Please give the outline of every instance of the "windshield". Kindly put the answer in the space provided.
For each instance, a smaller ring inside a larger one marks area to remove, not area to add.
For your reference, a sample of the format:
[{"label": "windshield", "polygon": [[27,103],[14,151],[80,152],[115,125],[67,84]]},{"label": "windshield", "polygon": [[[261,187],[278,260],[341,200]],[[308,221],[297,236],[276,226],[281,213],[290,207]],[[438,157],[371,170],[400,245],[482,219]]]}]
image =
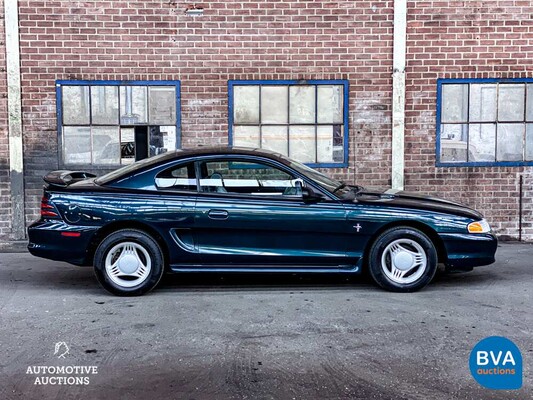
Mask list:
[{"label": "windshield", "polygon": [[333,179],[305,165],[295,161],[290,160],[290,166],[296,170],[310,178],[317,183],[323,188],[333,194],[337,188],[337,194],[339,194],[339,188],[344,189],[343,182]]},{"label": "windshield", "polygon": [[362,187],[355,185],[349,185],[342,181],[331,178],[320,172],[300,163],[284,157],[289,162],[291,167],[314,181],[327,191],[343,199],[354,197],[356,193],[362,189]]}]

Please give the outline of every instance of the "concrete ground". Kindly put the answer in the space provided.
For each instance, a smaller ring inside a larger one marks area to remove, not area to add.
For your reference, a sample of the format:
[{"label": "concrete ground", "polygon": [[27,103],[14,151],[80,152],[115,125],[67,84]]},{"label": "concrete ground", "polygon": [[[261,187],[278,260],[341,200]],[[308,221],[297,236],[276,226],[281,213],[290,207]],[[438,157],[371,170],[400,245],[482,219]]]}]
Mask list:
[{"label": "concrete ground", "polygon": [[[110,296],[99,287],[90,269],[35,258],[27,253],[0,253],[0,399],[408,399],[533,399],[532,359],[533,355],[533,245],[502,244],[497,254],[497,263],[465,274],[441,276],[423,291],[411,294],[395,294],[379,290],[365,277],[317,275],[202,275],[194,274],[166,277],[158,289],[146,296],[137,298],[121,298]],[[493,391],[481,388],[470,375],[468,361],[470,351],[480,339],[493,335],[507,336],[518,345],[524,358],[524,385],[520,391]],[[31,374],[33,366],[98,366],[98,374],[89,376],[89,385],[35,385],[36,375]],[[57,342],[66,342],[70,353],[58,358],[66,349],[59,344],[58,354],[53,355]]]}]

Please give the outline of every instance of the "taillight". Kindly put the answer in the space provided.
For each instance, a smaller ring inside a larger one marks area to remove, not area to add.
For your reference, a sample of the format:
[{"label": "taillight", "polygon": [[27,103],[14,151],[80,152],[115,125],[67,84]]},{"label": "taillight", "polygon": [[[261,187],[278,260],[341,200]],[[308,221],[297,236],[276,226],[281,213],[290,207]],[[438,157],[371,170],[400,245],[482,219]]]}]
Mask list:
[{"label": "taillight", "polygon": [[49,198],[45,196],[43,196],[41,200],[41,217],[53,218],[58,217],[58,214],[54,206],[49,202]]}]

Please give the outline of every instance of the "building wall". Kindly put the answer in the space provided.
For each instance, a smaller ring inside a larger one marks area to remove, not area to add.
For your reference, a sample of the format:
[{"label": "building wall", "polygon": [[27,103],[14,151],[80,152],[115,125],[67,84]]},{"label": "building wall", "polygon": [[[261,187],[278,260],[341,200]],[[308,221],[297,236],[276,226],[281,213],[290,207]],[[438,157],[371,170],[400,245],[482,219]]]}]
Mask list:
[{"label": "building wall", "polygon": [[[227,144],[227,80],[232,79],[348,79],[350,83],[350,167],[346,169],[328,169],[327,173],[368,186],[390,186],[391,152],[391,117],[393,1],[293,1],[283,0],[261,1],[203,1],[204,16],[185,16],[185,9],[193,3],[178,1],[115,1],[19,0],[26,205],[28,223],[37,217],[44,172],[58,168],[55,81],[61,79],[106,80],[182,80],[182,146]],[[499,233],[516,236],[518,175],[523,174],[530,194],[532,181],[531,168],[435,168],[435,139],[436,79],[440,77],[488,77],[531,76],[532,72],[532,11],[530,1],[427,1],[408,1],[408,43],[406,129],[406,189],[427,192],[462,201],[485,212]],[[9,200],[4,153],[7,149],[6,111],[0,111],[0,199],[5,205]],[[6,237],[8,226],[0,214],[0,240]],[[525,205],[529,222],[533,204],[528,200]],[[0,71],[0,85],[5,85],[5,74]],[[527,233],[533,240],[533,228],[528,224]],[[5,99],[0,99],[1,110],[5,109]],[[5,64],[2,51],[0,62]]]},{"label": "building wall", "polygon": [[381,186],[389,184],[393,1],[314,1],[206,1],[201,3],[205,10],[202,17],[187,16],[184,9],[192,3],[160,1],[97,1],[85,2],[20,0],[20,21],[25,149],[27,221],[31,221],[37,215],[42,184],[41,177],[48,170],[57,168],[57,142],[54,83],[56,79],[182,80],[182,147],[224,144],[228,143],[227,126],[227,79],[348,79],[351,85],[350,94],[350,170],[329,170],[332,174],[353,180],[356,174],[359,182]]},{"label": "building wall", "polygon": [[[524,176],[524,190],[532,193],[533,167],[457,167],[435,168],[436,82],[437,78],[518,78],[533,77],[533,4],[530,0],[518,1],[408,1],[407,61],[406,78],[406,189],[425,191],[467,204],[483,212],[498,233],[518,238],[519,188],[519,176]],[[524,238],[533,240],[532,216],[533,198],[529,195],[524,195]]]}]

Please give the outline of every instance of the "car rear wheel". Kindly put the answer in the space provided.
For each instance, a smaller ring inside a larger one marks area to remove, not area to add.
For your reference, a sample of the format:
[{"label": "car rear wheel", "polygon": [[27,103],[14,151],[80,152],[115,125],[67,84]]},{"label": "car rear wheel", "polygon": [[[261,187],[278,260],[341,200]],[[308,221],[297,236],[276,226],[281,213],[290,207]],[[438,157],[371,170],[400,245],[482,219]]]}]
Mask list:
[{"label": "car rear wheel", "polygon": [[416,291],[426,286],[433,278],[437,269],[437,252],[432,242],[422,231],[409,227],[396,227],[383,232],[374,242],[369,253],[369,271],[374,281],[384,289],[397,292],[409,292]]},{"label": "car rear wheel", "polygon": [[148,292],[156,286],[162,277],[164,269],[164,260],[162,250],[154,239],[144,232],[132,229],[124,229],[113,233],[106,237],[97,248],[94,259],[94,270],[99,283],[110,293],[121,296],[137,296]]}]

